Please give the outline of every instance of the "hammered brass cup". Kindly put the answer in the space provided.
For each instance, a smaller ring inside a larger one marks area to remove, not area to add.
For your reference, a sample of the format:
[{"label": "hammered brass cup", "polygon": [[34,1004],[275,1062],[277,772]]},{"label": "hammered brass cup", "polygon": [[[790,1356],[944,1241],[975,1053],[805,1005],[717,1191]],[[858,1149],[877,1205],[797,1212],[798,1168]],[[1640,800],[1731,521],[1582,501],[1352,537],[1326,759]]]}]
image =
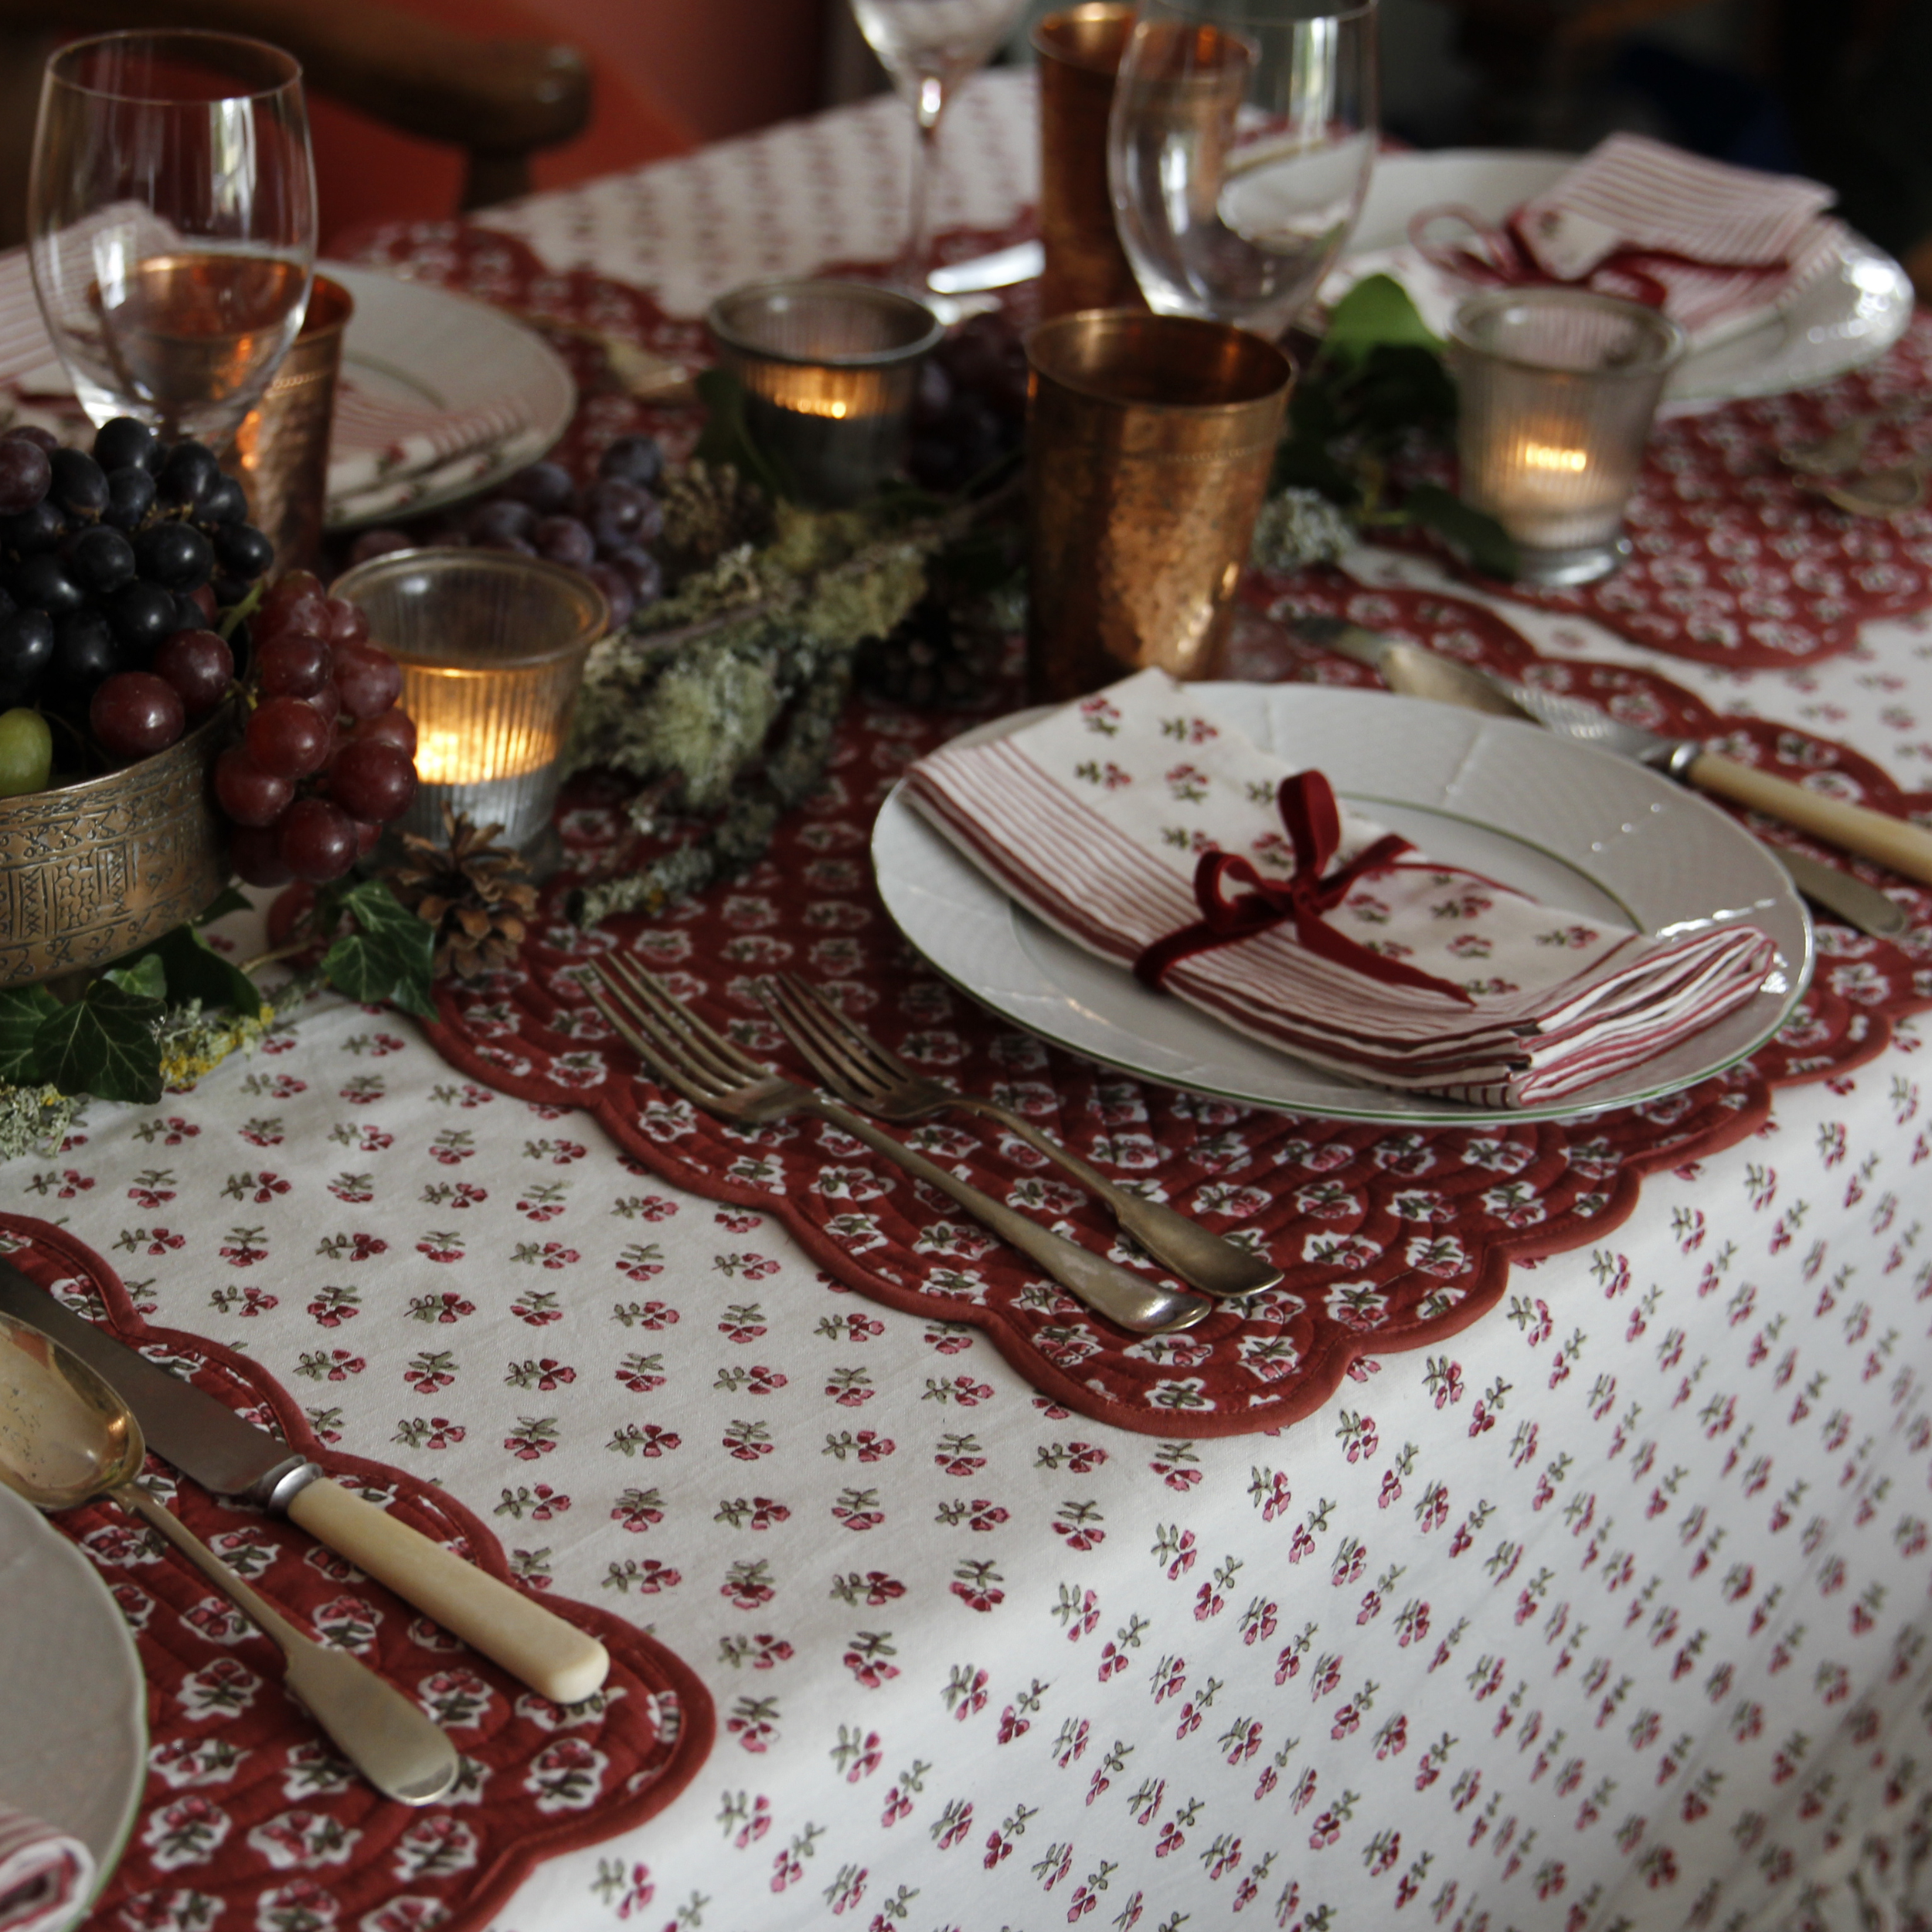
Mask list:
[{"label": "hammered brass cup", "polygon": [[1077,312],[1039,325],[1026,339],[1032,376],[1028,429],[1030,549],[1029,662],[1032,696],[1041,701],[1063,702],[1152,665],[1184,679],[1209,675],[1232,620],[1233,600],[1267,483],[1294,370],[1287,355],[1263,338],[1227,324],[1113,309]]},{"label": "hammered brass cup", "polygon": [[12,986],[104,966],[202,913],[230,879],[226,833],[210,796],[209,768],[237,730],[233,706],[226,704],[167,750],[120,770],[74,785],[0,801],[0,986]]},{"label": "hammered brass cup", "polygon": [[328,468],[334,401],[346,329],[354,312],[353,298],[341,284],[319,274],[315,278],[302,328],[264,395],[236,430],[236,452],[253,522],[275,545],[271,575],[314,567],[320,556],[326,510]]},{"label": "hammered brass cup", "polygon": [[1133,0],[1088,0],[1042,19],[1032,32],[1032,44],[1038,56],[1041,170],[1039,219],[1046,264],[1041,282],[1042,315],[1046,318],[1078,309],[1142,305],[1138,286],[1117,233],[1108,179],[1107,140],[1116,73],[1134,26]]}]

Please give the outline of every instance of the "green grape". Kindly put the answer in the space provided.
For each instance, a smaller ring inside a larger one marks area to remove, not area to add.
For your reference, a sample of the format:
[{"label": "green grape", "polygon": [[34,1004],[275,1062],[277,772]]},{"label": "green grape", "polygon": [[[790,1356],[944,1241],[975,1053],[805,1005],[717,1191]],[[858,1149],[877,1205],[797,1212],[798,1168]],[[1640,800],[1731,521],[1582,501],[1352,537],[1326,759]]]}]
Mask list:
[{"label": "green grape", "polygon": [[45,719],[36,710],[19,706],[0,714],[0,798],[15,797],[44,790],[52,770],[53,736]]}]

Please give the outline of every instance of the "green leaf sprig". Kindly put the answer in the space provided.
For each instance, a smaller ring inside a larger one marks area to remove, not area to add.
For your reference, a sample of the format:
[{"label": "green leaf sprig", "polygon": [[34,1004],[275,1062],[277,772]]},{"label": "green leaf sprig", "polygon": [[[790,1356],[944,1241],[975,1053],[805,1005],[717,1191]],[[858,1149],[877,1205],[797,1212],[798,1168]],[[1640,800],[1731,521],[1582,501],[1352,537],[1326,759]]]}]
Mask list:
[{"label": "green leaf sprig", "polygon": [[1366,530],[1418,526],[1431,529],[1486,573],[1511,579],[1521,567],[1516,546],[1499,524],[1436,485],[1419,485],[1399,494],[1391,474],[1404,446],[1418,434],[1445,441],[1453,434],[1458,407],[1457,389],[1444,363],[1444,344],[1430,332],[1405,289],[1387,275],[1373,275],[1355,284],[1333,309],[1320,348],[1291,396],[1288,430],[1277,451],[1272,487],[1312,489],[1342,507]]},{"label": "green leaf sprig", "polygon": [[[0,991],[0,1087],[58,1089],[63,1094],[153,1104],[166,1087],[163,1034],[189,1011],[235,1015],[216,1057],[273,1020],[269,1002],[250,975],[210,947],[199,927],[250,903],[230,887],[195,921],[179,927],[93,979],[72,1000],[63,1001],[41,984]],[[335,934],[319,961],[294,987],[327,984],[354,999],[372,1003],[386,999],[423,1018],[437,1016],[430,989],[435,936],[428,924],[405,907],[384,881],[369,879],[335,888],[318,896],[315,931]]]}]

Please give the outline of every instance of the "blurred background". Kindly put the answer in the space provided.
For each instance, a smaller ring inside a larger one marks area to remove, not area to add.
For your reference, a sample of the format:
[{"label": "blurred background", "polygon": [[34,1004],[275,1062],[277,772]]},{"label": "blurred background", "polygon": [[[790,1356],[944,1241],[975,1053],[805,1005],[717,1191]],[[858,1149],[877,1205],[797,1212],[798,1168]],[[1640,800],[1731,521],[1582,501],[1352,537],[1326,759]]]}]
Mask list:
[{"label": "blurred background", "polygon": [[[39,64],[53,40],[80,32],[133,25],[201,26],[252,32],[294,47],[311,74],[324,240],[374,219],[439,216],[664,157],[879,90],[886,81],[839,0],[0,0],[0,172],[9,128],[30,128]],[[1640,129],[1722,160],[1818,175],[1840,189],[1842,213],[1883,247],[1906,257],[1932,232],[1932,123],[1920,107],[1932,80],[1932,0],[1381,0],[1385,124],[1391,137],[1419,147],[1509,145],[1581,151],[1613,128]],[[1026,62],[1028,20],[1000,59]],[[517,128],[493,149],[488,128]]]}]

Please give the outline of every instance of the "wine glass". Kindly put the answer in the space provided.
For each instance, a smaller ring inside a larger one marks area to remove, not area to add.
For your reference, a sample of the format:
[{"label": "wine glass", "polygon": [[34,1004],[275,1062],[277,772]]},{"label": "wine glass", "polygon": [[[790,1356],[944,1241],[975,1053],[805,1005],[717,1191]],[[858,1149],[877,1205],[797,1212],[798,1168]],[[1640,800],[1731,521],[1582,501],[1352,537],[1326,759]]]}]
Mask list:
[{"label": "wine glass", "polygon": [[1236,322],[1271,336],[1282,333],[1317,289],[1352,233],[1368,189],[1378,137],[1378,56],[1375,0],[1340,7],[1332,0],[1145,0],[1120,70],[1109,131],[1109,175],[1118,233],[1144,295],[1153,310]]},{"label": "wine glass", "polygon": [[1023,0],[851,0],[852,12],[865,38],[913,112],[915,141],[910,221],[902,261],[902,277],[914,291],[924,291],[930,265],[930,200],[941,117],[959,83],[985,61],[1011,29]]},{"label": "wine glass", "polygon": [[291,55],[261,42],[209,32],[121,32],[80,40],[55,53],[44,77],[29,189],[28,221],[32,272],[45,321],[83,409],[95,424],[131,415],[174,437],[224,442],[260,396],[301,328],[308,297],[316,246],[316,195],[300,66]]}]

